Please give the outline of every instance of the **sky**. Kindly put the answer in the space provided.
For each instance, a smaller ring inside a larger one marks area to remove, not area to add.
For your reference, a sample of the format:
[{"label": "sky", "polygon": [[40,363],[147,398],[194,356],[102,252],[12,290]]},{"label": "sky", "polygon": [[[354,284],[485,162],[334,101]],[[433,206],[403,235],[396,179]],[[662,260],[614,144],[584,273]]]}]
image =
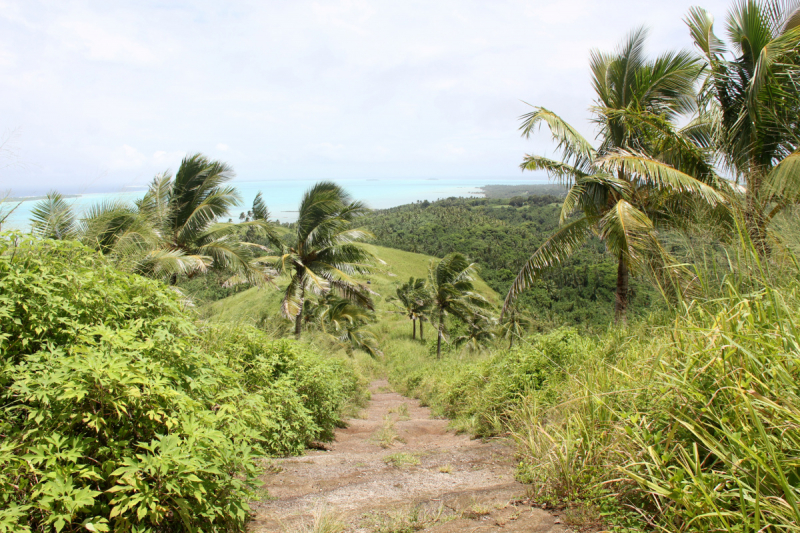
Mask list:
[{"label": "sky", "polygon": [[[0,192],[11,190],[14,195],[41,194],[53,188],[65,193],[121,190],[145,186],[157,172],[177,169],[184,154],[198,152],[230,163],[241,181],[303,179],[460,177],[525,179],[518,166],[525,153],[553,154],[553,145],[546,130],[527,140],[519,137],[519,117],[530,109],[526,102],[556,111],[592,140],[595,135],[588,110],[593,99],[588,70],[590,49],[613,50],[634,26],[650,27],[649,53],[692,46],[682,18],[695,2],[567,0],[238,1],[136,1],[0,0]],[[702,5],[722,21],[731,1],[707,0]]]}]

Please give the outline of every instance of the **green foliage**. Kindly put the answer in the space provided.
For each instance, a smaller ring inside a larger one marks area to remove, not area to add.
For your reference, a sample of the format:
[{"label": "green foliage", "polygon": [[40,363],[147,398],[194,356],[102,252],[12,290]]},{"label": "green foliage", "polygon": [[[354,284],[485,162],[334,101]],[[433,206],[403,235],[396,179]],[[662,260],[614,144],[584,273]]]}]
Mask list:
[{"label": "green foliage", "polygon": [[74,242],[23,239],[19,234],[0,235],[0,459],[0,531],[242,531],[248,518],[247,502],[257,481],[256,456],[298,452],[313,440],[330,438],[345,400],[363,385],[343,363],[327,360],[290,341],[272,341],[256,329],[206,328],[200,332],[181,308],[178,294],[160,283],[116,270],[104,258]]},{"label": "green foliage", "polygon": [[[366,217],[364,224],[375,234],[375,244],[441,257],[453,252],[460,252],[472,258],[481,268],[481,276],[494,291],[505,295],[518,272],[530,256],[558,227],[560,206],[558,198],[537,196],[536,199],[553,199],[546,206],[532,203],[520,208],[510,207],[504,200],[482,199],[449,199],[431,203],[426,208],[422,202],[373,212]],[[565,260],[559,268],[546,271],[518,300],[520,309],[529,311],[537,327],[564,324],[585,326],[603,326],[613,319],[612,305],[616,286],[616,262],[605,251],[602,242],[591,237],[573,256]],[[656,303],[660,299],[647,282],[633,278],[630,293],[634,316]]]},{"label": "green foliage", "polygon": [[797,383],[800,378],[800,344],[797,330],[800,287],[797,264],[792,257],[775,258],[773,264],[762,262],[756,247],[747,240],[739,249],[726,249],[729,259],[725,269],[695,267],[704,294],[675,314],[653,315],[627,329],[615,327],[590,338],[568,329],[528,338],[515,348],[478,356],[450,351],[440,362],[421,351],[389,351],[390,378],[397,388],[420,397],[438,413],[451,417],[457,427],[484,436],[507,432],[516,440],[520,456],[518,479],[530,484],[533,495],[540,500],[589,502],[604,512],[608,521],[634,530],[697,531],[798,531],[800,492],[797,476],[800,466],[800,416]]},{"label": "green foliage", "polygon": [[594,342],[571,328],[563,328],[528,338],[525,346],[498,350],[485,357],[465,357],[464,353],[451,351],[439,361],[434,361],[431,356],[435,354],[435,346],[431,345],[432,355],[419,350],[416,354],[405,352],[403,357],[389,358],[390,378],[395,386],[406,393],[419,397],[439,414],[455,420],[459,426],[479,436],[491,436],[504,431],[509,418],[528,394],[543,389],[550,381],[559,382],[563,379],[565,365],[574,363],[595,347]]}]

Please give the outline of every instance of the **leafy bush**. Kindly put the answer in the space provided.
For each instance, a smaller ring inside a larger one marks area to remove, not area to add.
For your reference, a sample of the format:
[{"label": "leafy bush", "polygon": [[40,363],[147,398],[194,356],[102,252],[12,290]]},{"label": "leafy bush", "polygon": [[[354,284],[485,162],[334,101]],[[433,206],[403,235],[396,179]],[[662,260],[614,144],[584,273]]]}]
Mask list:
[{"label": "leafy bush", "polygon": [[208,328],[199,332],[181,308],[177,294],[158,282],[117,271],[98,255],[75,243],[31,240],[8,234],[0,236],[0,481],[0,531],[243,531],[248,515],[247,503],[258,474],[254,459],[263,453],[296,453],[312,440],[330,438],[345,398],[361,385],[344,364],[327,360],[289,341],[272,341],[253,329],[227,330]]},{"label": "leafy bush", "polygon": [[463,428],[478,436],[490,436],[505,431],[509,416],[531,392],[543,389],[551,382],[558,382],[563,379],[565,366],[578,360],[593,347],[592,341],[571,328],[564,328],[529,338],[525,346],[499,350],[488,357],[479,357],[465,362],[463,354],[451,350],[441,361],[430,357],[410,360],[406,357],[389,360],[392,370],[390,377],[395,385],[407,393],[419,397],[439,414],[455,420]]}]

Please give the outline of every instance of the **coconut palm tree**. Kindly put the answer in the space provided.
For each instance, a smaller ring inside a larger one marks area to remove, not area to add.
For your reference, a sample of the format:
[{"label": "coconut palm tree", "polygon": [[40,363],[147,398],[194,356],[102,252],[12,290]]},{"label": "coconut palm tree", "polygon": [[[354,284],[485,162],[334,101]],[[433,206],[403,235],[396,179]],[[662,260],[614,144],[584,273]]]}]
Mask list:
[{"label": "coconut palm tree", "polygon": [[361,202],[352,201],[350,197],[341,187],[331,182],[318,182],[304,194],[299,210],[295,233],[288,244],[272,236],[271,243],[282,252],[275,264],[276,272],[289,274],[290,280],[283,297],[281,309],[284,316],[295,320],[295,334],[299,337],[302,330],[302,311],[309,292],[321,296],[332,290],[342,297],[369,310],[375,309],[367,285],[357,282],[352,276],[371,272],[371,266],[377,259],[368,251],[356,242],[372,235],[367,231],[353,226],[354,222],[368,210]]},{"label": "coconut palm tree", "polygon": [[430,295],[423,278],[416,278],[410,277],[409,281],[397,287],[396,292],[396,297],[390,298],[387,301],[393,301],[412,322],[412,339],[416,339],[416,322],[419,321],[420,333],[420,339],[424,341],[423,328],[422,324],[425,319],[430,308]]},{"label": "coconut palm tree", "polygon": [[710,13],[698,7],[692,8],[685,20],[703,61],[703,84],[699,95],[700,115],[710,126],[710,143],[727,171],[745,186],[745,220],[752,240],[763,253],[768,252],[767,226],[772,218],[787,205],[800,200],[800,97],[800,1],[740,0],[729,11],[726,22],[729,45],[714,34],[714,19]]},{"label": "coconut palm tree", "polygon": [[437,358],[441,358],[441,344],[445,334],[446,326],[445,321],[448,316],[454,316],[469,324],[480,318],[488,319],[489,315],[487,311],[490,305],[486,299],[475,291],[475,282],[477,278],[477,269],[475,264],[469,262],[465,256],[459,253],[452,253],[437,262],[432,262],[429,268],[429,283],[431,291],[431,304],[437,319]]},{"label": "coconut palm tree", "polygon": [[329,292],[321,300],[316,309],[316,322],[321,330],[326,334],[337,344],[343,347],[350,354],[355,350],[362,350],[374,358],[383,355],[379,347],[378,341],[374,334],[363,327],[374,321],[374,313],[348,300],[335,295]]},{"label": "coconut palm tree", "polygon": [[498,335],[504,339],[508,339],[509,343],[508,349],[512,349],[514,339],[521,339],[530,327],[532,323],[531,318],[525,313],[517,308],[517,306],[512,306],[504,314],[498,329]]},{"label": "coconut palm tree", "polygon": [[495,318],[478,314],[470,318],[465,324],[466,330],[464,334],[457,337],[454,342],[457,346],[461,346],[465,349],[472,352],[478,352],[485,348],[495,337],[495,332],[497,321]]},{"label": "coconut palm tree", "polygon": [[67,202],[61,194],[55,191],[51,191],[41,200],[35,204],[31,211],[31,228],[34,235],[42,238],[58,240],[67,240],[75,238],[79,233],[78,221],[71,203]]},{"label": "coconut palm tree", "polygon": [[[235,176],[230,166],[222,162],[210,160],[201,154],[194,154],[184,158],[174,178],[168,171],[155,177],[143,199],[136,203],[138,210],[148,218],[161,236],[163,243],[162,248],[180,254],[195,265],[195,271],[201,271],[212,265],[242,273],[258,275],[252,264],[253,256],[251,247],[239,239],[237,233],[242,224],[218,223],[218,219],[225,216],[231,208],[238,206],[241,202],[241,197],[234,187],[227,183]],[[259,221],[253,221],[264,231],[269,231],[269,225]],[[243,225],[250,225],[249,221]]]},{"label": "coconut palm tree", "polygon": [[79,221],[72,206],[59,193],[51,193],[32,210],[32,229],[35,234],[49,238],[72,238],[115,258],[120,266],[142,274],[169,279],[173,284],[180,274],[193,275],[212,266],[230,269],[237,280],[258,284],[271,280],[270,271],[254,262],[253,245],[241,242],[237,234],[242,225],[267,233],[273,232],[266,218],[242,224],[220,223],[215,221],[241,200],[234,187],[226,184],[234,177],[231,168],[224,163],[210,160],[200,153],[185,157],[176,175],[165,173],[156,176],[142,199],[131,204],[119,201],[107,201],[92,206]]},{"label": "coconut palm tree", "polygon": [[[551,177],[570,187],[561,210],[561,228],[543,243],[525,264],[512,285],[504,303],[504,313],[512,305],[517,295],[531,285],[543,270],[559,263],[573,252],[592,234],[596,234],[618,261],[615,313],[617,320],[626,320],[630,271],[657,263],[662,272],[676,274],[678,270],[667,268],[671,261],[657,240],[657,229],[676,217],[671,214],[692,198],[714,206],[724,199],[710,184],[719,180],[710,170],[701,150],[671,125],[676,118],[693,110],[693,85],[698,75],[698,61],[686,52],[665,53],[653,60],[647,60],[644,54],[646,31],[638,28],[629,35],[617,52],[610,54],[593,51],[591,58],[592,79],[597,98],[592,119],[598,127],[600,144],[597,149],[573,127],[551,111],[540,107],[522,117],[521,131],[528,138],[541,123],[547,124],[561,154],[561,161],[528,154],[521,165],[522,170],[546,170]],[[694,171],[705,182],[680,169]],[[678,163],[678,169],[667,161]],[[577,210],[582,215],[573,218]]]}]

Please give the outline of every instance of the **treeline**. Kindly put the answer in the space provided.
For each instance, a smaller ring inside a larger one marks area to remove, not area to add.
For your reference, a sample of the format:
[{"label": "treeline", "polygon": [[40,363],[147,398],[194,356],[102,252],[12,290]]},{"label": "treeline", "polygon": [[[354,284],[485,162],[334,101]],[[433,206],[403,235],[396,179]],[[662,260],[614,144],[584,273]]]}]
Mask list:
[{"label": "treeline", "polygon": [[[373,212],[364,218],[364,224],[375,236],[374,242],[379,245],[441,257],[454,252],[463,253],[479,265],[481,277],[499,294],[505,295],[521,268],[531,255],[559,226],[562,198],[551,195],[532,195],[527,197],[515,196],[509,199],[481,199],[451,198],[434,202],[421,202]],[[605,252],[605,246],[597,239],[592,239],[559,268],[546,271],[530,290],[520,295],[519,306],[529,311],[541,327],[550,324],[601,325],[613,320],[613,305],[616,280],[616,263]],[[634,311],[647,309],[660,300],[654,289],[645,282],[634,280],[630,286]]]}]

